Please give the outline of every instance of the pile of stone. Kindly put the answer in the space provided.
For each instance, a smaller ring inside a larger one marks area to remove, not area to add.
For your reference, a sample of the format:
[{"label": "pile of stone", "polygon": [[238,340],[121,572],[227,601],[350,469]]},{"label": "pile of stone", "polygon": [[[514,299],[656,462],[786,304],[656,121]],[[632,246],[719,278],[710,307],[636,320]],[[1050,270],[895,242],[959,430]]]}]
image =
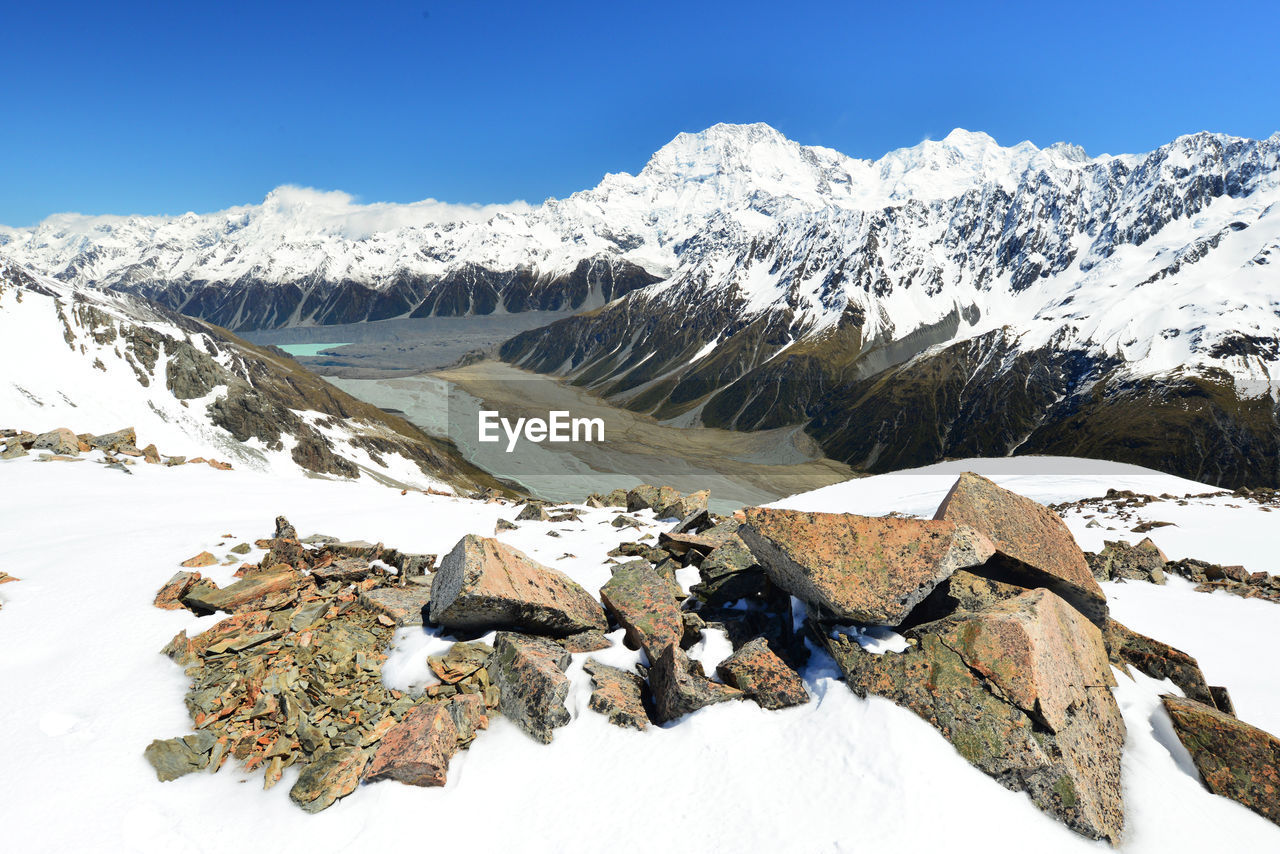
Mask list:
[{"label": "pile of stone", "polygon": [[[617,726],[644,730],[721,702],[750,700],[771,711],[808,702],[809,694],[799,672],[814,644],[830,653],[853,692],[883,696],[917,713],[944,735],[969,762],[1087,837],[1119,842],[1125,825],[1120,773],[1125,729],[1112,689],[1115,669],[1170,679],[1187,696],[1166,700],[1177,731],[1212,788],[1274,819],[1275,739],[1236,720],[1227,689],[1209,684],[1194,658],[1111,620],[1094,570],[1123,577],[1154,577],[1153,546],[1088,560],[1056,514],[977,475],[963,474],[931,519],[751,508],[728,519],[707,511],[705,495],[679,496],[642,486],[626,506],[683,516],[656,540],[625,542],[611,553],[611,577],[595,596],[567,576],[492,538],[467,535],[440,561],[368,544],[298,537],[282,518],[273,538],[258,542],[268,555],[229,587],[219,589],[192,571],[177,574],[157,596],[157,605],[233,615],[194,639],[180,633],[166,651],[188,668],[193,735],[154,743],[147,751],[162,779],[235,759],[264,769],[270,786],[290,764],[304,767],[290,795],[304,809],[320,810],[365,782],[389,778],[416,785],[442,785],[452,756],[475,738],[495,710],[543,744],[568,722],[569,656],[609,648],[611,630],[644,656],[633,672],[586,658],[593,689],[588,706]],[[380,669],[393,627],[421,623],[438,627],[458,640],[427,663],[440,682],[416,698],[383,688]],[[710,675],[687,652],[710,627],[724,631],[734,650]],[[878,654],[863,648],[866,634],[887,628],[904,636],[905,652]],[[677,571],[691,567],[700,577],[688,595],[677,582]],[[474,640],[493,631],[493,644]]]},{"label": "pile of stone", "polygon": [[1224,591],[1243,598],[1259,598],[1280,604],[1280,577],[1263,572],[1249,572],[1245,567],[1238,565],[1223,566],[1192,558],[1171,561],[1148,536],[1134,546],[1123,540],[1105,541],[1103,551],[1085,554],[1095,578],[1106,581],[1144,581],[1156,584],[1165,584],[1167,574],[1178,575],[1196,584],[1196,591],[1204,592]]},{"label": "pile of stone", "polygon": [[595,508],[614,507],[626,508],[629,513],[652,509],[658,519],[683,519],[693,513],[706,510],[709,498],[709,490],[700,490],[685,495],[669,486],[657,486],[645,484],[628,490],[616,489],[606,494],[592,493],[585,501],[586,506]]},{"label": "pile of stone", "polygon": [[139,449],[135,428],[129,427],[106,434],[76,433],[67,428],[58,428],[39,434],[17,429],[0,428],[0,459],[12,459],[28,455],[32,450],[41,452],[39,459],[45,461],[72,461],[80,459],[80,454],[95,451],[102,451],[102,462],[110,467],[126,471],[140,458],[146,463],[173,466],[185,464],[206,464],[218,470],[231,470],[231,464],[212,459],[162,455],[153,443]]}]

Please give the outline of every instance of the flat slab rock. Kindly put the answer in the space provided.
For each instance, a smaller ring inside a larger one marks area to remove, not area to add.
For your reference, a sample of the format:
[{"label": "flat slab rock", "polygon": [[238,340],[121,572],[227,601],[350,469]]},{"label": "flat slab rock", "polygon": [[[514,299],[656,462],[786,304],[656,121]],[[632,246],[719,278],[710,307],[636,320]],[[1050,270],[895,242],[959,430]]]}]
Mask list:
[{"label": "flat slab rock", "polygon": [[990,541],[972,529],[946,521],[804,512],[769,508],[747,508],[745,524],[737,531],[775,584],[832,618],[869,624],[896,625],[941,582],[957,570],[984,563],[995,551]]},{"label": "flat slab rock", "polygon": [[1121,758],[1125,735],[1124,722],[1109,686],[1113,683],[1100,631],[1081,614],[1050,591],[1038,589],[1002,602],[981,613],[963,612],[906,632],[912,646],[902,653],[872,654],[843,636],[824,639],[851,688],[860,696],[881,695],[911,710],[939,730],[969,762],[1011,790],[1026,792],[1035,804],[1086,837],[1120,842],[1124,821],[1121,781]]},{"label": "flat slab rock", "polygon": [[1106,599],[1081,550],[1066,526],[1056,514],[1039,503],[998,486],[990,480],[973,473],[963,473],[940,505],[935,518],[974,528],[991,541],[1006,573],[1000,580],[1031,587],[1048,587],[1099,626],[1103,625],[1107,616]]},{"label": "flat slab rock", "polygon": [[488,665],[490,680],[499,690],[499,711],[537,741],[548,743],[552,741],[554,729],[569,723],[570,715],[565,705],[571,683],[564,673],[571,659],[568,652],[556,643],[545,639],[512,632],[499,632],[495,638],[494,653]]},{"label": "flat slab rock", "polygon": [[476,629],[519,629],[546,635],[563,636],[590,630],[607,630],[607,620],[601,606],[590,593],[561,572],[538,563],[521,552],[492,538],[466,535],[447,556],[434,576],[430,613],[432,622],[451,628]]},{"label": "flat slab rock", "polygon": [[774,653],[764,638],[756,638],[741,647],[717,666],[717,674],[725,683],[738,689],[765,709],[775,710],[807,703],[809,698],[803,679]]},{"label": "flat slab rock", "polygon": [[1268,733],[1197,701],[1166,695],[1162,699],[1179,739],[1189,752],[1207,788],[1214,793],[1232,799],[1280,826],[1280,740]]},{"label": "flat slab rock", "polygon": [[414,584],[403,587],[383,587],[361,592],[358,597],[359,604],[373,613],[383,615],[392,620],[397,627],[422,625],[424,610],[430,605],[433,587],[429,584]]}]

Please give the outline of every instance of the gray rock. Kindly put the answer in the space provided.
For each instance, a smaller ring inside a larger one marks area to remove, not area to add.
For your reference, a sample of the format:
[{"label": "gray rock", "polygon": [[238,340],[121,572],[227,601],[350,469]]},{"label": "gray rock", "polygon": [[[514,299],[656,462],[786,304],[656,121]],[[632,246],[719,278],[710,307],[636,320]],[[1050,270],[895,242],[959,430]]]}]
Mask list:
[{"label": "gray rock", "polygon": [[357,599],[360,605],[374,613],[383,615],[393,620],[397,627],[423,625],[423,614],[431,602],[432,588],[430,584],[416,584],[403,587],[382,587],[360,593]]},{"label": "gray rock", "polygon": [[510,632],[499,632],[495,638],[494,653],[488,665],[491,683],[499,690],[499,710],[534,739],[544,743],[552,742],[554,729],[569,722],[570,716],[565,704],[571,682],[563,673],[571,659],[569,653],[562,647],[546,639]]},{"label": "gray rock", "polygon": [[216,737],[205,729],[188,736],[154,741],[145,749],[144,756],[153,767],[160,781],[171,781],[187,774],[202,770],[209,765],[211,751],[216,741]]}]

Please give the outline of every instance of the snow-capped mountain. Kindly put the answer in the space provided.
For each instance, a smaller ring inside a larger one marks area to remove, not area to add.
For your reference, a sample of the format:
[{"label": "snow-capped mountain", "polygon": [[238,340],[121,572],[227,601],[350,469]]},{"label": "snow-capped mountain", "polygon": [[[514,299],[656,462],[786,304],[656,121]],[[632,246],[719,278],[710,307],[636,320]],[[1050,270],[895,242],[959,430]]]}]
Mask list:
[{"label": "snow-capped mountain", "polygon": [[[1003,454],[1018,451],[1108,454],[1218,482],[1279,481],[1280,359],[1280,134],[1261,141],[1204,133],[1182,137],[1147,154],[1091,157],[1071,145],[1001,147],[988,135],[960,130],[869,162],[793,142],[766,125],[720,125],[672,140],[637,175],[609,174],[597,187],[535,207],[457,208],[435,204],[357,206],[346,196],[283,187],[258,206],[173,218],[53,217],[33,229],[0,230],[3,251],[60,280],[141,293],[184,312],[239,329],[400,316],[571,307],[600,309],[509,341],[502,357],[534,370],[564,374],[626,405],[664,418],[746,429],[805,422],[830,454],[873,471],[963,453]],[[1151,422],[1134,442],[1122,425],[1139,399]]]},{"label": "snow-capped mountain", "polygon": [[304,370],[278,350],[257,348],[203,322],[176,313],[132,295],[94,291],[38,276],[0,255],[0,363],[6,367],[0,380],[0,427],[40,434],[66,427],[73,433],[105,434],[128,427],[135,430],[139,443],[150,443],[175,459],[210,457],[243,469],[348,479],[367,477],[381,483],[444,490],[494,485],[493,479],[461,460],[453,446],[427,436],[404,421],[358,401]]}]

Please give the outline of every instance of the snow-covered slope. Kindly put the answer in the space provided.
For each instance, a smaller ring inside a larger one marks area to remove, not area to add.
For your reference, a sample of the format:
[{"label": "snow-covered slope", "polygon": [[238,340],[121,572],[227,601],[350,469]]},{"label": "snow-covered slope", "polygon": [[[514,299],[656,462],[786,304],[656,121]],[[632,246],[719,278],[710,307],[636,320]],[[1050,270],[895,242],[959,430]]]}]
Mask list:
[{"label": "snow-covered slope", "polygon": [[166,456],[215,458],[239,468],[319,474],[344,478],[366,477],[425,488],[449,489],[490,480],[458,458],[453,449],[322,382],[277,352],[258,349],[215,328],[126,294],[96,291],[34,275],[0,255],[0,427],[41,433],[65,426],[75,433],[103,434],[133,426],[142,445],[153,444]]},{"label": "snow-covered slope", "polygon": [[[858,699],[840,680],[831,659],[817,652],[804,674],[812,702],[773,713],[749,703],[718,704],[644,733],[618,729],[587,707],[591,684],[580,653],[569,667],[571,720],[549,745],[539,745],[502,717],[453,762],[441,790],[377,782],[315,817],[301,812],[287,800],[297,767],[270,791],[237,764],[160,784],[141,752],[152,739],[189,733],[191,723],[182,701],[189,679],[158,650],[179,630],[201,631],[220,619],[152,608],[155,591],[191,553],[267,535],[277,514],[286,514],[302,532],[379,540],[406,550],[442,553],[466,532],[491,535],[497,518],[513,518],[515,506],[394,492],[371,483],[319,482],[296,475],[145,467],[132,479],[86,465],[57,467],[23,459],[1,462],[0,514],[12,531],[3,551],[4,567],[23,580],[0,587],[0,740],[8,769],[0,778],[6,842],[13,851],[48,852],[73,849],[188,852],[220,850],[246,834],[262,850],[396,850],[417,839],[448,850],[482,842],[486,848],[537,852],[776,851],[952,850],[959,852],[1100,852],[1108,847],[1079,837],[968,764],[942,736],[912,713],[880,698]],[[1268,851],[1280,847],[1280,829],[1234,802],[1206,792],[1173,739],[1157,695],[1177,688],[1139,675],[1116,675],[1127,732],[1123,771],[1127,819],[1123,852]],[[1191,592],[1173,578],[1165,589],[1138,583],[1107,585],[1117,617],[1198,657],[1212,681],[1230,686],[1241,717],[1273,732],[1280,728],[1280,683],[1259,652],[1280,645],[1280,608],[1267,602]],[[1171,552],[1280,572],[1261,511],[1218,504],[1184,507],[1179,526],[1151,534]],[[530,522],[498,536],[594,590],[607,578],[606,550],[641,533],[607,524],[616,511],[583,509],[581,523]],[[1113,487],[1183,494],[1186,481],[1128,470],[1076,474],[1087,461],[1037,461],[1014,477],[1000,460],[995,480],[1048,502],[1100,494]],[[787,502],[823,510],[932,512],[954,477],[927,473],[857,480]],[[436,630],[399,629],[384,672],[395,687],[421,686],[428,673],[424,659],[448,643]],[[1072,530],[1088,549],[1106,532],[1075,519]],[[711,672],[728,643],[693,650]],[[226,583],[233,566],[205,570]],[[637,656],[617,643],[615,664]],[[964,468],[991,472],[987,461],[965,461]]]}]

